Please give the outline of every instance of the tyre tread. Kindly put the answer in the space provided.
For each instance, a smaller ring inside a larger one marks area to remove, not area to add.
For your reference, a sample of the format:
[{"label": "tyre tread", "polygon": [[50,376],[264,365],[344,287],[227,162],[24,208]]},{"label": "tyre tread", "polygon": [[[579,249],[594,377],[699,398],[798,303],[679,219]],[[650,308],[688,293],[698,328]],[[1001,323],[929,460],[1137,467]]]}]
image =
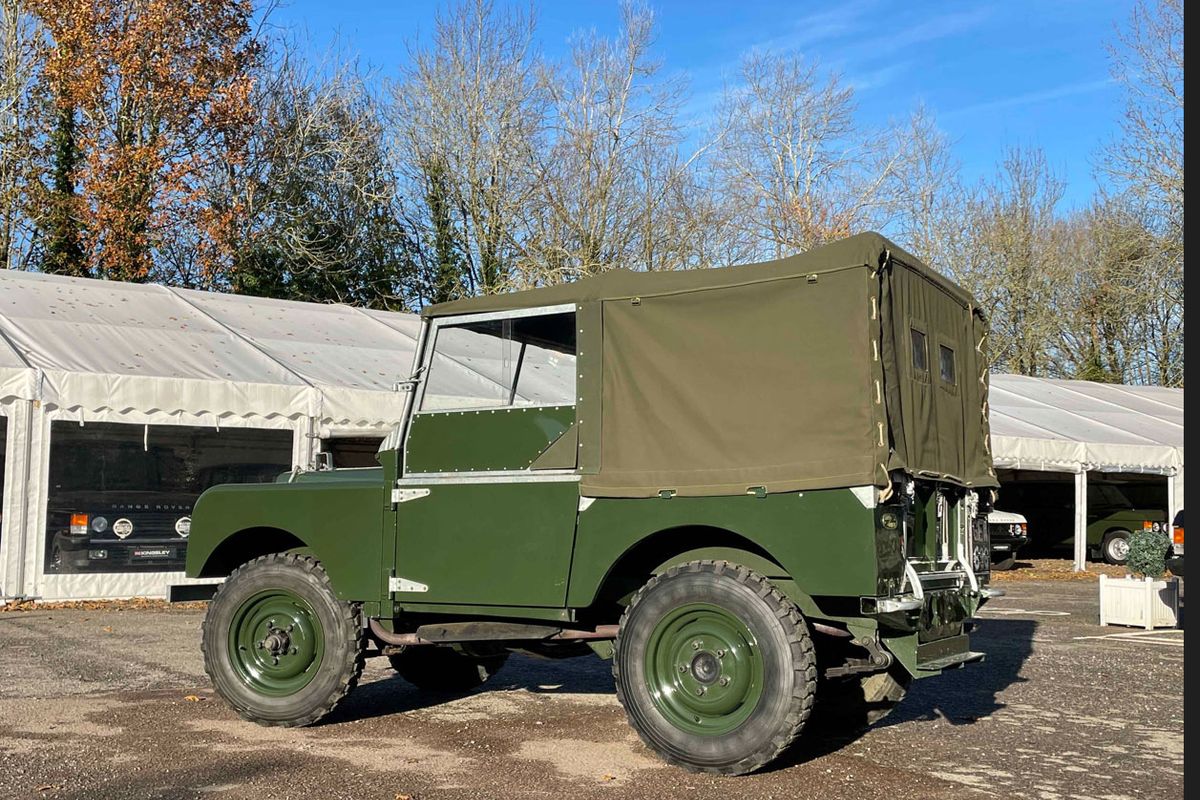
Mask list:
[{"label": "tyre tread", "polygon": [[[340,622],[344,633],[345,657],[338,666],[339,673],[334,689],[309,713],[295,719],[279,720],[262,718],[241,704],[225,698],[242,719],[269,727],[304,727],[314,724],[334,710],[357,685],[365,664],[365,632],[362,622],[361,605],[357,603],[337,602],[336,606],[342,615]],[[219,599],[223,591],[238,577],[264,567],[277,564],[310,573],[331,597],[337,597],[331,582],[321,563],[311,556],[285,552],[268,554],[252,559],[233,570],[223,583],[219,585],[210,602],[210,609]],[[201,628],[201,647],[206,673],[212,683],[216,685],[207,648],[207,630],[210,623],[210,614],[206,613]]]},{"label": "tyre tread", "polygon": [[[796,741],[812,711],[818,678],[814,646],[807,624],[798,608],[762,575],[744,566],[727,561],[705,559],[674,566],[653,577],[635,594],[622,614],[614,647],[612,666],[618,700],[626,710],[627,719],[645,745],[669,763],[692,772],[731,775],[743,775],[762,768],[780,756]],[[696,765],[659,750],[649,739],[628,709],[627,699],[621,682],[619,651],[621,646],[621,635],[630,614],[650,591],[664,581],[685,573],[709,572],[715,575],[730,577],[748,587],[771,607],[772,613],[781,621],[792,652],[792,661],[796,678],[790,707],[783,723],[771,738],[753,753],[733,764],[717,766]]]}]

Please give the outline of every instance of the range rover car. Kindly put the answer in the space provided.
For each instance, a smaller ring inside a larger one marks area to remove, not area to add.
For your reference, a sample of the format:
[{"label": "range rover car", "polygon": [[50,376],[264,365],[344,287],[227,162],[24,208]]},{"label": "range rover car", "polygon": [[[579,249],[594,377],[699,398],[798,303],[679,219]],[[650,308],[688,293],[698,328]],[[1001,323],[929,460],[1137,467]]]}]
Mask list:
[{"label": "range rover car", "polygon": [[987,517],[991,546],[992,570],[1010,570],[1015,563],[1019,550],[1029,542],[1028,525],[1026,518],[1020,514],[1006,511],[992,510]]}]

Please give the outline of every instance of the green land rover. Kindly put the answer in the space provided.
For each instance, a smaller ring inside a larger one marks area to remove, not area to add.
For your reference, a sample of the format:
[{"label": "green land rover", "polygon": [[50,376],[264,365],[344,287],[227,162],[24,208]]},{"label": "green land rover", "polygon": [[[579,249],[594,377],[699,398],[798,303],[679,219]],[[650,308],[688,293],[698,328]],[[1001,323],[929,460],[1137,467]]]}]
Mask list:
[{"label": "green land rover", "polygon": [[186,571],[193,577],[227,576],[210,603],[201,635],[206,667],[217,691],[247,720],[278,727],[312,724],[354,688],[366,657],[385,656],[405,680],[428,690],[463,691],[479,685],[514,651],[611,658],[617,696],[642,739],[668,762],[699,771],[741,775],[771,762],[805,729],[819,736],[860,729],[890,711],[912,682],[983,658],[968,647],[969,619],[988,596],[989,545],[986,518],[997,486],[988,448],[985,321],[968,294],[878,234],[861,234],[791,258],[753,265],[669,273],[613,270],[580,282],[430,306],[412,375],[396,395],[406,420],[381,447],[378,468],[300,471],[267,485],[219,485],[202,494],[193,512]]}]

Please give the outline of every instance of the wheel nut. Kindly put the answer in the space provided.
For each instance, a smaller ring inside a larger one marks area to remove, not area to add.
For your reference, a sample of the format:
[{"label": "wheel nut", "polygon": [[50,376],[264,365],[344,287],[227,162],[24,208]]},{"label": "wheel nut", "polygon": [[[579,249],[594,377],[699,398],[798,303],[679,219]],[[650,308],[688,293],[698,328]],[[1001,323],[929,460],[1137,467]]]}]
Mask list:
[{"label": "wheel nut", "polygon": [[294,630],[294,626],[293,624],[289,624],[286,629],[286,631],[290,633]]},{"label": "wheel nut", "polygon": [[725,654],[724,650],[720,649],[716,651],[716,654],[718,658],[723,658]]},{"label": "wheel nut", "polygon": [[279,660],[278,657],[274,657],[272,661],[273,661],[273,665],[277,665],[279,664]]},{"label": "wheel nut", "polygon": [[682,664],[678,665],[678,667],[679,673],[684,673],[688,670],[687,669],[686,665]]},{"label": "wheel nut", "polygon": [[290,654],[295,655],[298,651],[296,647],[292,647],[290,651]]},{"label": "wheel nut", "polygon": [[256,644],[257,649],[264,649],[265,645],[263,641],[258,641]]},{"label": "wheel nut", "polygon": [[729,678],[727,677],[721,677],[718,683],[722,686],[727,686],[729,683]]},{"label": "wheel nut", "polygon": [[700,647],[700,643],[697,641],[693,641],[692,644],[692,649],[697,651]]},{"label": "wheel nut", "polygon": [[705,688],[703,687],[699,687],[696,689],[696,693],[699,697],[706,693],[705,692]]}]

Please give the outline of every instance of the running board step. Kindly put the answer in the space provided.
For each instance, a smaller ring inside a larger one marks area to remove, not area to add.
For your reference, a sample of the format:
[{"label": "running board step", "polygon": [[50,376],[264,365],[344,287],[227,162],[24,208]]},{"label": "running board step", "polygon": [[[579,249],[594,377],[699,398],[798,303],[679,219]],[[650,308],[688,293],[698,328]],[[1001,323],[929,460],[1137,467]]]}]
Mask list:
[{"label": "running board step", "polygon": [[963,666],[968,663],[983,661],[986,655],[981,652],[966,652],[947,656],[927,662],[919,662],[916,667],[921,671],[939,671],[950,668]]},{"label": "running board step", "polygon": [[420,626],[415,632],[417,637],[428,642],[439,643],[510,640],[544,640],[562,633],[563,629],[559,627],[502,622],[480,621],[432,624]]}]

